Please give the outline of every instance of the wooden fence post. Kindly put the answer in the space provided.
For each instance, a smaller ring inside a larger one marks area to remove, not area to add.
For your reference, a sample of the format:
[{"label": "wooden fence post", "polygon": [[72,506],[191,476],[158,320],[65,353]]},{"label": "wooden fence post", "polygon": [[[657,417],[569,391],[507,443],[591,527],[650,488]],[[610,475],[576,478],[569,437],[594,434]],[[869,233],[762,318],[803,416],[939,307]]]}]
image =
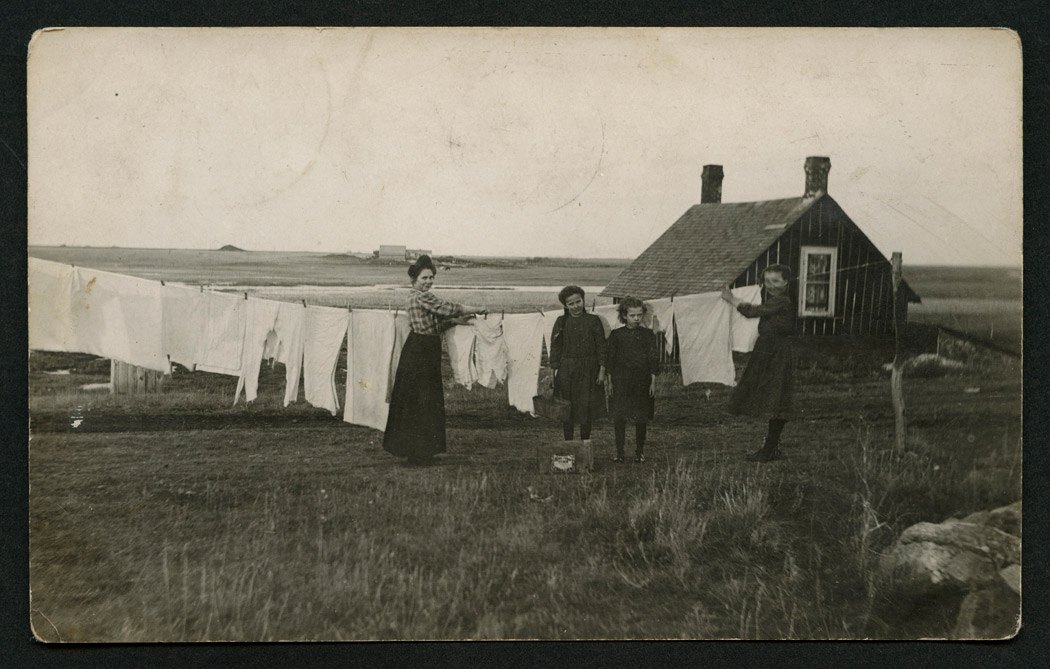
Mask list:
[{"label": "wooden fence post", "polygon": [[111,394],[132,394],[132,395],[161,392],[165,376],[161,372],[144,368],[115,360],[111,360]]},{"label": "wooden fence post", "polygon": [[901,336],[904,325],[901,321],[899,303],[900,298],[899,289],[902,278],[902,252],[894,252],[892,256],[893,308],[895,343],[895,354],[892,365],[891,378],[891,394],[895,420],[895,446],[902,454],[905,444],[907,427],[902,382],[904,357],[901,348]]}]

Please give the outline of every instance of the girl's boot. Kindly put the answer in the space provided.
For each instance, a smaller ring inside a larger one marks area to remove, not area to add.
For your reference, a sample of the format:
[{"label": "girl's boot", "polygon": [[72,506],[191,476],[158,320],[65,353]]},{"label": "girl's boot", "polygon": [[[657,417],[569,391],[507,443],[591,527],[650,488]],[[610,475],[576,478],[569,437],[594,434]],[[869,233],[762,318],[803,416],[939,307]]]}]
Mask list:
[{"label": "girl's boot", "polygon": [[780,459],[781,455],[778,443],[767,438],[762,448],[746,457],[746,461],[757,462],[770,462]]}]

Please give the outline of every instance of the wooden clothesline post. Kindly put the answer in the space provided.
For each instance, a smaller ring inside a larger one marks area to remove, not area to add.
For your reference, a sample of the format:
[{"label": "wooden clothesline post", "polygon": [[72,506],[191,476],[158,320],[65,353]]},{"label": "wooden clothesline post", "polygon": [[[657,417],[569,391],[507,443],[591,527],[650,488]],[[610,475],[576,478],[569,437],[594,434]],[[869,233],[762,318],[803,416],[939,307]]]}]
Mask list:
[{"label": "wooden clothesline post", "polygon": [[166,376],[158,371],[114,360],[111,360],[110,394],[128,394],[135,395],[161,392]]},{"label": "wooden clothesline post", "polygon": [[901,347],[901,336],[904,325],[901,318],[899,289],[902,278],[902,252],[894,252],[891,259],[893,288],[893,317],[895,340],[895,354],[892,365],[890,388],[895,420],[895,446],[899,453],[903,453],[907,431],[902,379],[903,375],[903,353]]}]

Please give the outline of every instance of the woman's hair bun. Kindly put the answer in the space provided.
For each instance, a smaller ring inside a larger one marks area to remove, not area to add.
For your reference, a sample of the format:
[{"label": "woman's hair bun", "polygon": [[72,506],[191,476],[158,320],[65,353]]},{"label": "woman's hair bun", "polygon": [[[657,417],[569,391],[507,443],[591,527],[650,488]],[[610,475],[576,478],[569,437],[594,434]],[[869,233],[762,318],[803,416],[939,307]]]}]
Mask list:
[{"label": "woman's hair bun", "polygon": [[423,255],[419,256],[413,264],[408,267],[408,275],[413,282],[424,269],[429,269],[436,274],[436,269],[429,255]]}]

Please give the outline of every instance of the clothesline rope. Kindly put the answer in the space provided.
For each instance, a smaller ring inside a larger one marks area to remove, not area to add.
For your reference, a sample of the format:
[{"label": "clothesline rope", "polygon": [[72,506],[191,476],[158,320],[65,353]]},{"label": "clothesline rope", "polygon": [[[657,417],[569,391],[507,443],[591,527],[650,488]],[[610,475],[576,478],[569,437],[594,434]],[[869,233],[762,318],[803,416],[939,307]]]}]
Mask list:
[{"label": "clothesline rope", "polygon": [[[884,260],[881,260],[857,265],[837,268],[835,273],[837,274],[846,271],[881,265],[888,265],[890,261]],[[792,281],[797,281],[802,277],[795,277]]]},{"label": "clothesline rope", "polygon": [[[855,265],[837,268],[835,274],[847,271],[864,268],[889,264],[889,260],[877,260],[877,261]],[[523,305],[523,307],[529,311],[535,311],[545,316],[546,315],[541,305]],[[400,307],[388,304],[385,311],[393,311],[397,315]],[[347,311],[353,311],[352,304],[348,301],[346,307]],[[362,311],[384,311],[383,309],[379,308],[366,309]],[[209,287],[209,292],[222,293],[225,291],[220,290],[216,290]],[[204,293],[205,284],[199,284],[200,293]],[[300,299],[304,308],[309,306],[305,299]],[[596,310],[596,300],[592,300],[592,311]],[[797,276],[790,280],[796,282],[800,281],[801,277]],[[673,293],[669,297],[672,303],[677,294]],[[166,283],[160,279],[159,284],[163,287],[167,287]],[[505,318],[506,314],[505,310],[501,310],[501,318]],[[243,291],[244,299],[248,300],[248,293]],[[314,305],[329,308],[339,308],[326,305]],[[654,298],[649,300],[645,300],[646,302],[665,298]],[[277,299],[276,301],[280,302],[287,301]],[[141,279],[145,281],[153,281],[149,279]],[[556,308],[547,311],[556,311]],[[677,295],[679,298],[684,297],[681,295]],[[71,268],[76,266],[71,264]]]}]

